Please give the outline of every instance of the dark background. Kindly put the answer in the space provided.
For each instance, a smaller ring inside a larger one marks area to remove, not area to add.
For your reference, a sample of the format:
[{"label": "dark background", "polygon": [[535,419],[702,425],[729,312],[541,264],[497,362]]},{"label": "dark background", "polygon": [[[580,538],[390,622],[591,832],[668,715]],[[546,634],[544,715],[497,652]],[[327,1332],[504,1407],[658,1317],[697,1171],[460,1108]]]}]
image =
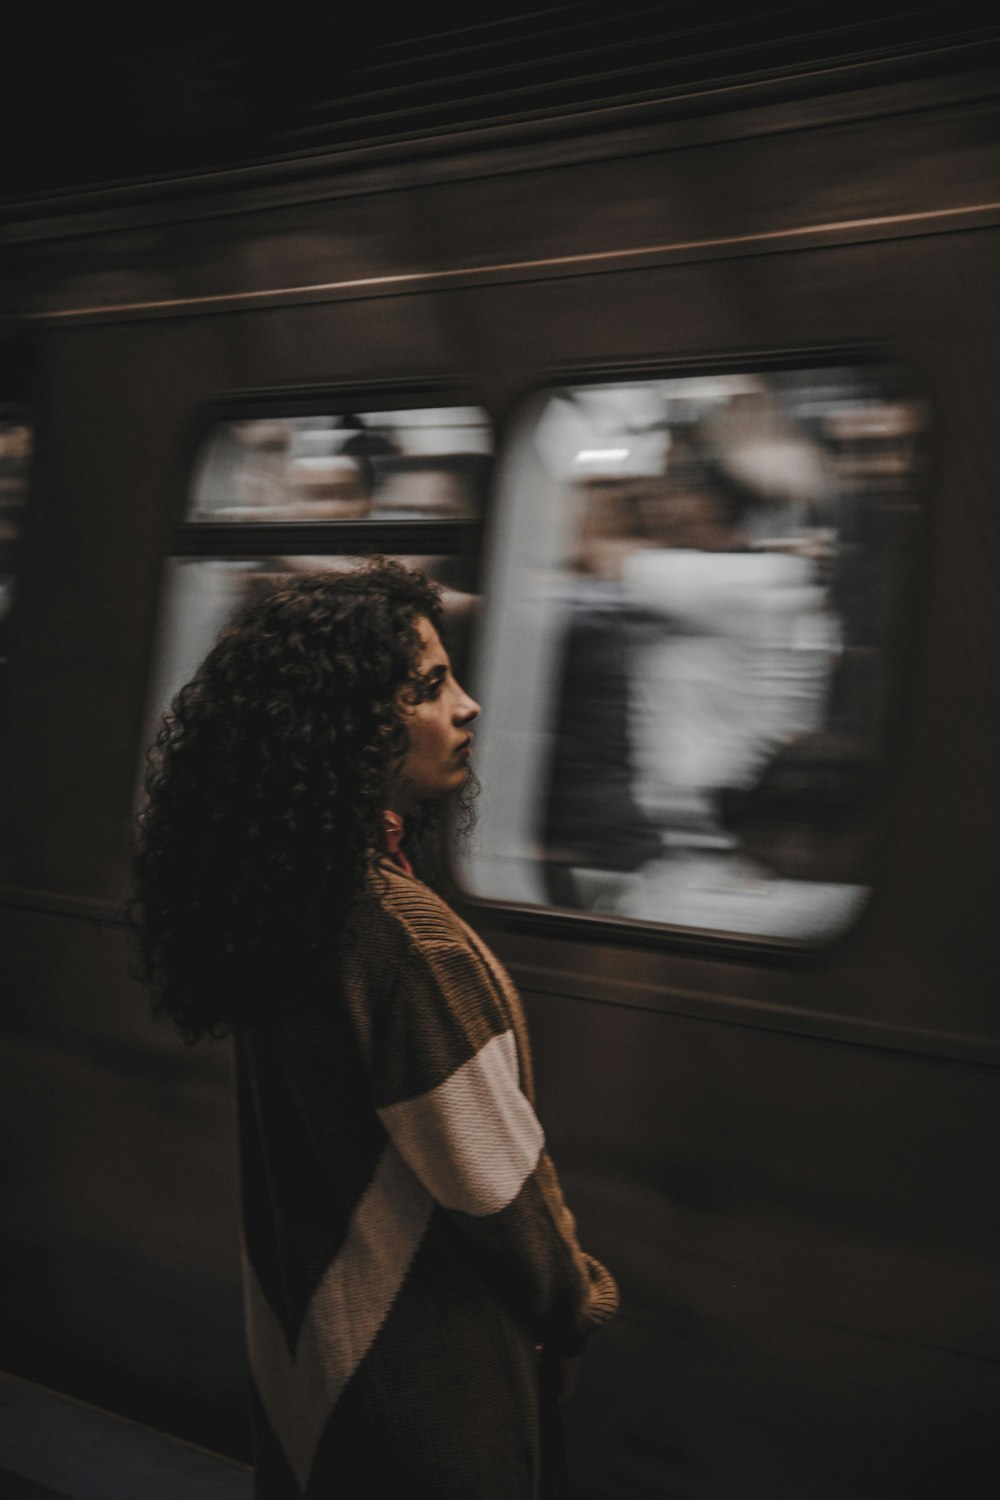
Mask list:
[{"label": "dark background", "polygon": [[822,69],[824,89],[838,88],[837,70],[861,64],[873,81],[886,74],[982,65],[984,48],[997,44],[1000,26],[986,24],[987,12],[968,5],[754,4],[736,7],[717,3],[631,4],[575,3],[534,7],[422,4],[406,16],[373,6],[310,8],[311,15],[283,6],[267,20],[210,26],[151,20],[109,23],[88,7],[69,14],[23,9],[5,22],[0,115],[4,145],[0,201],[161,174],[168,175],[450,134],[479,125],[539,121],[576,111],[645,101],[683,107],[698,90],[753,83],[814,93]]}]

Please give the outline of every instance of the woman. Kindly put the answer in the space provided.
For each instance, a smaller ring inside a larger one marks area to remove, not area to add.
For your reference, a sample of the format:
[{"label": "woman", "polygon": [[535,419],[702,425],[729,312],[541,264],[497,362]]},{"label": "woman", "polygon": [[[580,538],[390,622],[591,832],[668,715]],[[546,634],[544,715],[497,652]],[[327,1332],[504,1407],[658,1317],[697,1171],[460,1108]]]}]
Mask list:
[{"label": "woman", "polygon": [[580,1251],[532,1106],[531,1068],[520,1002],[498,960],[411,867],[429,809],[466,788],[476,705],[456,682],[439,635],[443,612],[433,584],[398,564],[379,560],[351,573],[299,576],[245,609],[178,696],[159,733],[149,775],[137,871],[138,924],[147,974],[159,987],[158,1005],[189,1038],[233,1030],[236,1044],[243,1199],[244,1273],[258,1489],[262,1497],[372,1493],[513,1500],[540,1494],[539,1370],[566,1370],[590,1331],[614,1312],[617,1291],[607,1271]]}]

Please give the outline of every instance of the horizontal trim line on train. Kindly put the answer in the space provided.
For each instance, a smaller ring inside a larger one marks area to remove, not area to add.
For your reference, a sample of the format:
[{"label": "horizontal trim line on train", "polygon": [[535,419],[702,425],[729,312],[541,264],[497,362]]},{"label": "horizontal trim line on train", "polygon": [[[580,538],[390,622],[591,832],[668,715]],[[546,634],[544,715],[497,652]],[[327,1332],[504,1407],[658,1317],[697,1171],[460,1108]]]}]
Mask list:
[{"label": "horizontal trim line on train", "polygon": [[809,239],[891,237],[976,227],[1000,214],[1000,202],[992,202],[898,214],[864,217],[757,232],[753,234],[669,242],[653,245],[493,263],[487,265],[354,278],[304,285],[56,309],[21,314],[23,321],[46,321],[179,312],[200,313],[242,309],[258,303],[309,300],[434,289],[451,284],[521,276],[532,273],[581,274],[604,269],[626,269],[643,260],[699,254],[754,254],[773,248],[807,248]]}]

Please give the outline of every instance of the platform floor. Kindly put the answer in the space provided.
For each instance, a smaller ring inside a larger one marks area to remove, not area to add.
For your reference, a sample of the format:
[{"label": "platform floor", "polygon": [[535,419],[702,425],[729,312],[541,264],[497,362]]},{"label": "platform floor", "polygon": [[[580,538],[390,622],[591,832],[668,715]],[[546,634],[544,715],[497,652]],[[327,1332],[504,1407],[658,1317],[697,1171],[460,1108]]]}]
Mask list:
[{"label": "platform floor", "polygon": [[249,1468],[7,1375],[0,1374],[0,1495],[3,1500],[190,1500],[252,1500],[252,1480]]}]

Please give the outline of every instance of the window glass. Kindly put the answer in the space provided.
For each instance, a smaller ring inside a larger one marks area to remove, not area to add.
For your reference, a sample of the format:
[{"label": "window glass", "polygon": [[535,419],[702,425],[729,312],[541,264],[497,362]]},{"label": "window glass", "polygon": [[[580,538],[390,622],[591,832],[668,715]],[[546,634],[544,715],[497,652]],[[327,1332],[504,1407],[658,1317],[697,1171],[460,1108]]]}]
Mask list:
[{"label": "window glass", "polygon": [[8,623],[13,604],[17,570],[17,555],[22,527],[22,514],[27,492],[29,468],[32,450],[32,429],[18,412],[0,409],[0,667],[6,664],[8,656]]},{"label": "window glass", "polygon": [[873,789],[883,723],[887,610],[895,566],[894,520],[912,504],[924,414],[890,369],[864,367],[717,375],[564,388],[536,396],[523,409],[498,485],[499,522],[487,580],[488,607],[476,687],[484,709],[476,757],[483,784],[476,834],[464,857],[464,883],[478,896],[717,932],[804,940],[829,937],[853,920],[867,895],[874,811]]},{"label": "window glass", "polygon": [[[449,407],[231,421],[218,424],[204,442],[194,468],[188,511],[166,569],[146,735],[178,689],[189,680],[226,622],[254,594],[288,573],[348,568],[374,552],[396,555],[441,583],[453,651],[462,654],[471,610],[474,560],[469,543],[469,524],[480,516],[491,461],[492,439],[488,417],[478,408]],[[429,521],[436,525],[432,543],[427,541]]]},{"label": "window glass", "polygon": [[493,443],[483,413],[477,408],[455,407],[240,421],[221,424],[204,449],[192,490],[190,521],[313,521],[350,519],[469,518],[478,515]]}]

